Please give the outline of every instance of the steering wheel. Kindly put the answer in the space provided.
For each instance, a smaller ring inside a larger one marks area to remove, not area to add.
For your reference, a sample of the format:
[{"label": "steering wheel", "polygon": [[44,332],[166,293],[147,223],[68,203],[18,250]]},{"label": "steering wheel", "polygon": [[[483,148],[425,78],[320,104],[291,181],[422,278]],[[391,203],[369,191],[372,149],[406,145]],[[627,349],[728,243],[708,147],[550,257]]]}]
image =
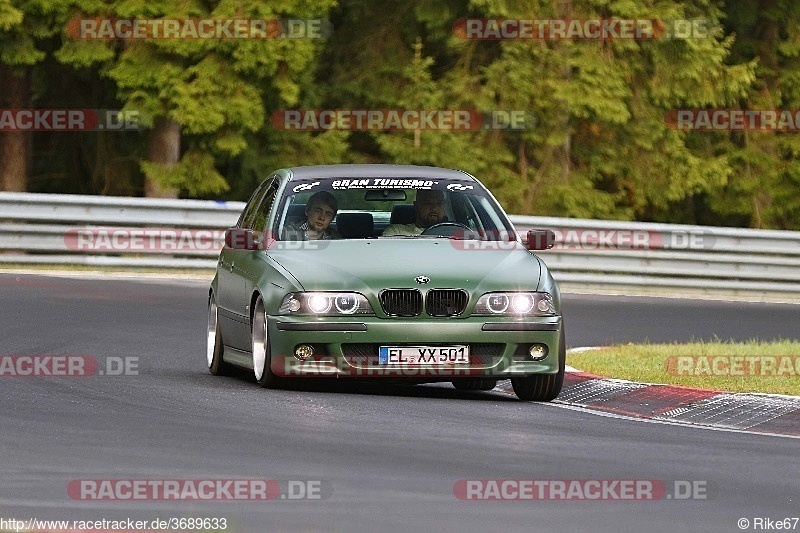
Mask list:
[{"label": "steering wheel", "polygon": [[429,227],[419,235],[424,236],[430,236],[434,235],[444,237],[450,237],[459,229],[463,229],[467,231],[472,231],[469,227],[463,224],[454,222],[444,222],[436,224]]}]

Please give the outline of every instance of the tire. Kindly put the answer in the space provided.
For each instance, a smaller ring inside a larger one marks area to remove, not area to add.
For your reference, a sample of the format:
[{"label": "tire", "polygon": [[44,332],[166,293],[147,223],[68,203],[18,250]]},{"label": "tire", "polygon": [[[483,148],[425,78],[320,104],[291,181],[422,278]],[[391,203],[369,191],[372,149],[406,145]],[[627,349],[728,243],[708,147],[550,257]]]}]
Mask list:
[{"label": "tire", "polygon": [[284,380],[273,373],[271,369],[271,353],[268,332],[265,308],[261,296],[259,296],[254,307],[254,314],[251,322],[252,326],[251,334],[254,376],[258,384],[263,387],[272,389],[284,386]]},{"label": "tire", "polygon": [[452,385],[458,390],[465,391],[486,391],[493,390],[497,384],[497,379],[481,378],[467,378],[469,379],[457,380],[452,381]]},{"label": "tire", "polygon": [[208,310],[207,343],[207,364],[210,372],[214,375],[228,375],[231,369],[230,365],[223,361],[223,345],[218,318],[218,309],[213,292],[209,297]]},{"label": "tire", "polygon": [[513,378],[511,380],[512,388],[519,399],[523,401],[533,401],[548,402],[554,400],[559,394],[562,388],[563,384],[565,369],[566,350],[563,320],[559,343],[559,371],[555,374],[542,374]]}]

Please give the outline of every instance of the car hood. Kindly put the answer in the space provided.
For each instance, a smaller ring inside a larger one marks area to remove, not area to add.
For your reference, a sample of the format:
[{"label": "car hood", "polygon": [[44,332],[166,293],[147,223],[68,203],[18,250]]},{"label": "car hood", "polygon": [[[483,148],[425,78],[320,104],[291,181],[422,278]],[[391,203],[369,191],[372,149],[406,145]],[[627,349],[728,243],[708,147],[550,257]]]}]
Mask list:
[{"label": "car hood", "polygon": [[[411,287],[424,288],[462,288],[472,292],[486,292],[500,290],[537,290],[542,268],[537,258],[518,243],[488,243],[489,249],[476,250],[466,241],[421,238],[393,239],[325,241],[319,249],[287,250],[270,250],[269,256],[290,272],[301,284],[305,290],[349,290],[375,294],[382,289]],[[426,285],[418,284],[414,279],[420,275],[431,279]]]}]

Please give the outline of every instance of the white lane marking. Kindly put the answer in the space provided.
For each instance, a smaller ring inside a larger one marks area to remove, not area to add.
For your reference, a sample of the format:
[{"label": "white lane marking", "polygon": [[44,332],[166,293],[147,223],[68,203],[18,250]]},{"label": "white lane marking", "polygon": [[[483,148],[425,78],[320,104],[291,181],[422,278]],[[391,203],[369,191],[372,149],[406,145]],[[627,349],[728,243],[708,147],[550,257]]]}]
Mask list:
[{"label": "white lane marking", "polygon": [[699,429],[743,434],[754,435],[760,435],[785,438],[794,439],[800,439],[800,435],[789,435],[785,434],[728,428],[714,426],[664,420],[658,419],[633,417],[605,411],[599,411],[584,407],[558,402],[557,400],[553,402],[541,404],[600,416],[623,420],[657,424],[662,424],[687,428]]},{"label": "white lane marking", "polygon": [[563,294],[578,295],[578,296],[623,297],[674,299],[685,300],[697,300],[731,302],[751,303],[762,304],[781,304],[800,305],[800,298],[794,297],[783,297],[779,296],[771,297],[744,296],[740,295],[712,294],[707,295],[699,294],[690,294],[672,293],[668,294],[646,293],[615,291],[600,291],[596,292],[588,290],[577,289],[561,288],[560,292]]},{"label": "white lane marking", "polygon": [[577,347],[567,350],[567,354],[574,353],[584,353],[589,351],[600,350],[606,347],[596,346],[587,346],[585,347]]},{"label": "white lane marking", "polygon": [[[567,350],[567,355],[575,353],[584,353],[590,351],[599,350],[605,347],[591,346],[586,347],[577,347]],[[566,372],[582,372],[582,371],[566,364],[565,369]]]},{"label": "white lane marking", "polygon": [[[800,440],[800,435],[793,435],[759,431],[742,429],[729,428],[684,421],[676,421],[657,418],[637,417],[599,410],[584,406],[564,402],[557,400],[550,402],[541,402],[536,405],[555,407],[610,418],[621,420],[645,423],[659,424],[689,428],[753,435],[760,435],[793,439]],[[506,390],[503,386],[499,386],[493,390],[515,397],[513,390]],[[764,394],[759,394],[759,396],[771,396]],[[788,397],[796,400],[798,397]],[[785,396],[774,395],[772,396],[785,397]]]}]

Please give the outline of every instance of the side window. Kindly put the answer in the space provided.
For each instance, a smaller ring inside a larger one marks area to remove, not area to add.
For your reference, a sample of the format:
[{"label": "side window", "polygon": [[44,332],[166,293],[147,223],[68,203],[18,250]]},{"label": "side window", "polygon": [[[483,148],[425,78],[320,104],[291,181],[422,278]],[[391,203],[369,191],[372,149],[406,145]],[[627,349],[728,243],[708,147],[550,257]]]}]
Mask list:
[{"label": "side window", "polygon": [[267,187],[264,195],[254,215],[252,222],[248,227],[249,227],[258,232],[263,232],[266,226],[270,211],[274,202],[278,188],[279,182],[278,180],[273,180],[271,184]]},{"label": "side window", "polygon": [[239,221],[239,228],[253,228],[253,220],[266,193],[271,188],[275,186],[278,180],[273,175],[271,177],[265,180],[253,195],[245,208]]},{"label": "side window", "polygon": [[256,190],[251,196],[237,222],[237,227],[243,228],[248,226],[246,224],[252,217],[253,213],[260,202],[266,187],[266,183],[256,189]]},{"label": "side window", "polygon": [[474,196],[470,196],[470,201],[480,219],[485,230],[499,232],[498,235],[503,235],[506,231],[511,235],[515,235],[513,227],[509,227],[500,216],[499,212],[496,207],[492,205],[487,197]]},{"label": "side window", "polygon": [[464,224],[472,229],[476,229],[475,220],[470,209],[471,207],[466,199],[466,195],[462,194],[451,194],[451,203],[454,215],[453,222]]}]

